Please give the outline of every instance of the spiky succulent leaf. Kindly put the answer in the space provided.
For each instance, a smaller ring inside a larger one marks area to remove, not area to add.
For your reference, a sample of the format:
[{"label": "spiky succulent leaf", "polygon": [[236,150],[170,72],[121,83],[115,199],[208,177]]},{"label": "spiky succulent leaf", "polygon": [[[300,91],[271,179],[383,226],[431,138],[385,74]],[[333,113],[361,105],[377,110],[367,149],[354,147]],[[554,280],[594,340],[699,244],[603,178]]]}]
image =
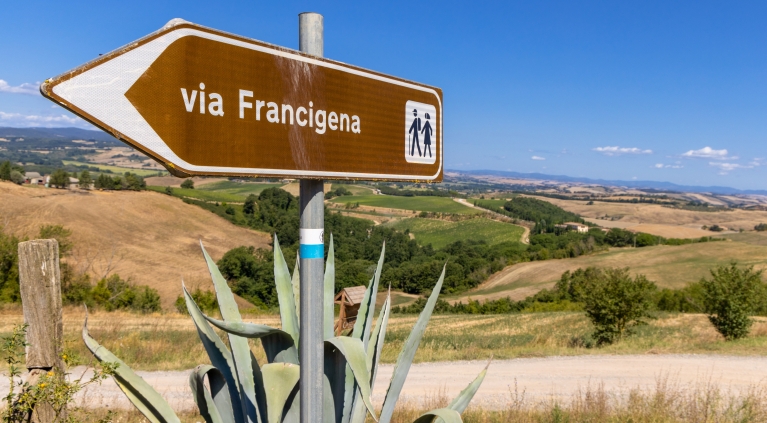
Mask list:
[{"label": "spiky succulent leaf", "polygon": [[[189,381],[193,397],[200,413],[207,423],[233,423],[234,419],[232,403],[228,388],[226,386],[226,382],[221,372],[213,366],[207,365],[198,365],[190,374]],[[205,385],[205,377],[208,376],[208,386]]]},{"label": "spiky succulent leaf", "polygon": [[300,265],[300,256],[298,251],[296,257],[296,262],[294,268],[291,279],[291,283],[296,307],[296,315],[300,322]]},{"label": "spiky succulent leaf", "polygon": [[87,327],[88,316],[86,307],[86,316],[82,332],[84,342],[93,355],[101,362],[112,363],[116,364],[113,376],[117,383],[129,399],[144,416],[152,422],[163,423],[181,422],[169,405],[158,392],[137,375],[123,362],[89,335]]},{"label": "spiky succulent leaf", "polygon": [[278,298],[282,329],[292,336],[295,345],[299,345],[299,324],[296,312],[296,305],[291,278],[285,259],[280,248],[276,233],[274,239],[274,270],[276,289]]},{"label": "spiky succulent leaf", "polygon": [[[367,367],[370,374],[370,386],[371,392],[373,391],[381,353],[383,346],[391,308],[390,288],[387,297],[381,310],[371,337],[372,342],[368,343],[367,356]],[[359,391],[355,393],[353,405],[353,410],[350,421],[353,423],[364,423],[367,411],[364,405],[360,400],[360,396]]]},{"label": "spiky succulent leaf", "polygon": [[[370,337],[370,330],[377,297],[378,288],[385,252],[385,243],[384,241],[375,273],[369,284],[359,308],[351,336],[363,342],[363,348],[367,349]],[[345,385],[346,383],[343,413],[341,423],[346,423],[350,422],[354,408],[355,396],[355,380],[351,373],[351,368],[346,370]]]},{"label": "spiky succulent leaf", "polygon": [[459,413],[463,413],[481,385],[485,377],[491,361],[490,360],[485,367],[473,381],[448,405],[448,408],[454,410]]},{"label": "spiky succulent leaf", "polygon": [[426,412],[412,423],[431,423],[437,421],[441,421],[445,423],[462,423],[462,420],[460,414],[454,410],[447,408],[437,409]]},{"label": "spiky succulent leaf", "polygon": [[[247,339],[229,334],[229,339],[234,367],[239,385],[239,389],[242,400],[243,411],[248,422],[259,422],[261,418],[257,415],[253,373],[250,360],[250,351]],[[236,322],[241,322],[241,316],[233,294],[226,280],[200,241],[201,248],[214,285],[221,315],[225,321]]]},{"label": "spiky succulent leaf", "polygon": [[324,326],[324,339],[328,339],[334,337],[334,309],[335,287],[335,271],[334,248],[333,236],[331,232],[324,276],[324,300],[323,298],[324,314],[323,320]]},{"label": "spiky succulent leaf", "polygon": [[297,397],[298,385],[300,374],[300,366],[290,363],[271,363],[265,365],[261,368],[266,394],[266,398],[268,414],[268,423],[281,423],[283,415],[291,405],[287,402]]},{"label": "spiky succulent leaf", "polygon": [[[194,323],[201,341],[207,353],[212,365],[221,371],[225,380],[230,393],[230,397],[233,404],[234,410],[243,410],[239,386],[237,379],[235,368],[230,351],[214,330],[210,326],[192,296],[182,283],[182,288],[188,311]],[[238,412],[234,411],[235,423],[242,423],[246,420],[242,411]]]},{"label": "spiky succulent leaf", "polygon": [[[340,336],[326,340],[326,356],[329,350],[331,357],[326,357],[326,374],[330,379],[334,398],[343,399],[347,385],[345,379],[345,371],[348,367],[351,371],[364,403],[371,415],[375,420],[375,412],[371,401],[370,376],[367,366],[367,358],[361,341],[350,337]],[[337,410],[344,404],[334,400]],[[337,419],[343,416],[337,414]]]},{"label": "spiky succulent leaf", "polygon": [[445,266],[439,279],[427,301],[425,306],[404,345],[396,362],[392,377],[382,407],[380,419],[381,423],[389,423],[392,415],[417,349],[432,313],[440,292],[445,276]]},{"label": "spiky succulent leaf", "polygon": [[261,339],[261,341],[269,363],[278,362],[284,362],[298,364],[298,354],[291,336],[285,332],[279,329],[264,325],[244,322],[228,322],[205,316],[205,319],[214,326],[228,333],[245,338]]}]

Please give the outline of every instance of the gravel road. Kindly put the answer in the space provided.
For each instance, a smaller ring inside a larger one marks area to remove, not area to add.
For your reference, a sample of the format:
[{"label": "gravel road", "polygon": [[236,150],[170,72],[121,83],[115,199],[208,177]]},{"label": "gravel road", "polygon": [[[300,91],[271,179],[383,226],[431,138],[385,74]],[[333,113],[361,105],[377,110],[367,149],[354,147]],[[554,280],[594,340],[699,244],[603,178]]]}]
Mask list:
[{"label": "gravel road", "polygon": [[[711,383],[726,391],[736,393],[758,385],[767,385],[767,357],[743,357],[708,355],[631,355],[623,356],[596,355],[588,356],[533,358],[493,361],[486,378],[473,403],[492,409],[502,409],[507,405],[515,383],[519,393],[524,391],[526,400],[541,401],[556,397],[565,400],[580,389],[602,385],[608,393],[619,395],[632,388],[653,389],[659,381],[665,378],[677,386],[683,387]],[[482,369],[486,363],[477,361],[418,363],[411,368],[401,399],[417,402],[443,394],[451,398],[459,393]],[[194,408],[188,385],[188,371],[164,371],[160,372],[137,372],[178,410]],[[79,396],[91,406],[128,407],[128,402],[110,379],[101,386],[91,388]],[[380,406],[393,370],[393,365],[382,365],[377,376],[374,392],[374,402]],[[9,383],[4,377],[0,382],[0,396],[6,395]],[[78,376],[85,368],[77,368],[73,373]]]}]

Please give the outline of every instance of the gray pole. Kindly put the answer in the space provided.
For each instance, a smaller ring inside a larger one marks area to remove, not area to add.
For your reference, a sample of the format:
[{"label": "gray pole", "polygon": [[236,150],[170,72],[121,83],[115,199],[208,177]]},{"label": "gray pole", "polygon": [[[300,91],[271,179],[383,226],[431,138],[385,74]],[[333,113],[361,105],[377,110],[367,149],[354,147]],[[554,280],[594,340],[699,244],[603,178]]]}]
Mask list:
[{"label": "gray pole", "polygon": [[[324,275],[324,226],[323,181],[315,179],[301,179],[300,185],[300,326],[299,358],[300,362],[300,423],[321,423],[323,418],[324,344],[323,309],[324,291],[323,283]],[[316,13],[300,13],[299,18],[299,50],[318,57],[323,57],[323,16]]]}]

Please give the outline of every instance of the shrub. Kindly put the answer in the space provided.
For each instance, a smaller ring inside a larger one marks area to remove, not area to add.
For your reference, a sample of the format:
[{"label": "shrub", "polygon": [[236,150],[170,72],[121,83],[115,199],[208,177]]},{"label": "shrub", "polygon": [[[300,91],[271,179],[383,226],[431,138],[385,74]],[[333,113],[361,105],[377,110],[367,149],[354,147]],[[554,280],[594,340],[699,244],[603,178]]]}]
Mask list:
[{"label": "shrub", "polygon": [[161,311],[160,298],[157,291],[147,286],[135,286],[128,281],[123,280],[116,273],[99,281],[96,286],[92,289],[91,293],[93,300],[96,305],[102,306],[105,310],[110,311],[121,309],[126,309],[145,313]]},{"label": "shrub", "polygon": [[[204,291],[198,288],[190,294],[199,307],[204,313],[211,314],[217,310],[217,299],[216,294],[212,291]],[[182,314],[188,314],[187,306],[183,296],[179,295],[174,305],[177,311]]]},{"label": "shrub", "polygon": [[25,179],[23,174],[17,170],[12,170],[10,174],[10,181],[18,185],[20,185],[24,183]]},{"label": "shrub", "polygon": [[166,186],[164,192],[166,193],[164,194],[171,195],[172,197],[173,193],[173,188],[169,186]]},{"label": "shrub", "polygon": [[194,183],[192,179],[185,179],[181,184],[181,188],[188,189],[194,189]]},{"label": "shrub", "polygon": [[767,223],[761,223],[757,225],[756,225],[754,229],[757,231],[761,232],[762,231],[767,231]]},{"label": "shrub", "polygon": [[650,317],[649,311],[652,304],[652,295],[656,288],[655,284],[647,280],[644,275],[637,275],[633,280],[630,276],[628,268],[608,268],[594,272],[594,277],[587,280],[581,293],[585,311],[595,328],[593,337],[599,345],[610,344],[619,340],[634,326],[646,323],[644,319]]},{"label": "shrub", "polygon": [[715,328],[728,340],[733,340],[746,337],[753,322],[749,316],[753,314],[761,299],[765,294],[765,287],[761,280],[762,271],[754,271],[753,266],[743,269],[739,269],[736,262],[732,262],[729,266],[722,265],[711,271],[712,279],[701,279],[703,291],[705,310]]}]

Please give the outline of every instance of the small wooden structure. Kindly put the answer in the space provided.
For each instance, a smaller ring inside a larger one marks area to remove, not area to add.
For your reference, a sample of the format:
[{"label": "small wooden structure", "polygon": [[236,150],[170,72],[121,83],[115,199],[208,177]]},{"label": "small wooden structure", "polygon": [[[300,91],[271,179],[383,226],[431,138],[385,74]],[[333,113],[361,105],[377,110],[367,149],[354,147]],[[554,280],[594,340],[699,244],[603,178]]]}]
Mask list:
[{"label": "small wooden structure", "polygon": [[351,328],[355,323],[360,306],[364,298],[366,290],[366,286],[344,287],[336,296],[333,303],[341,305],[338,319],[334,327],[335,335],[339,336],[343,330]]}]

